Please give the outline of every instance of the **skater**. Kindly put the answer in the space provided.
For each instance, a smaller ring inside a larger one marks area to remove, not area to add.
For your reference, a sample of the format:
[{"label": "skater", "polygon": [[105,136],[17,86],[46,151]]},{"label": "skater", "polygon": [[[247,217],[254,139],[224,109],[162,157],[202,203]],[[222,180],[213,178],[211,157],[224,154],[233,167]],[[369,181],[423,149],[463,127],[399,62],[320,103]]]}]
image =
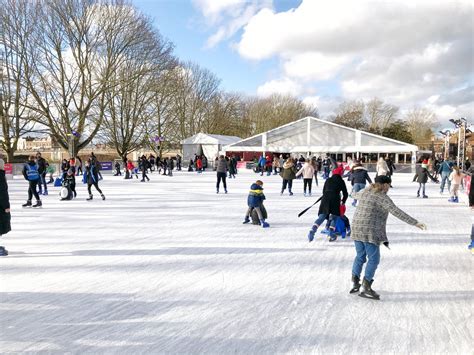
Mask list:
[{"label": "skater", "polygon": [[121,170],[121,166],[119,161],[116,161],[114,166],[116,171],[115,172],[114,176],[122,176]]},{"label": "skater", "polygon": [[[340,206],[345,204],[348,197],[347,189],[344,181],[342,178],[343,170],[342,166],[333,170],[331,177],[327,179],[323,187],[323,194],[317,218],[308,234],[308,238],[309,242],[312,242],[319,226],[328,218],[330,222],[329,235],[329,241],[332,242],[336,240],[337,236],[335,233],[335,229],[336,217],[340,216],[341,209]],[[341,201],[341,192],[343,196]]]},{"label": "skater", "polygon": [[[40,180],[38,186],[39,194],[46,195],[48,195],[48,192],[46,178],[46,170],[49,165],[46,160],[42,157],[40,152],[37,152],[36,156],[36,160],[38,167],[38,171],[40,178]],[[44,190],[43,192],[43,188],[44,186]]]},{"label": "skater", "polygon": [[270,156],[266,156],[265,161],[265,170],[267,174],[267,176],[270,176],[272,172],[272,160]]},{"label": "skater", "polygon": [[351,236],[355,244],[356,256],[353,263],[352,272],[352,278],[353,286],[349,293],[358,293],[361,286],[360,277],[363,266],[368,259],[362,284],[362,288],[361,297],[369,298],[378,300],[381,297],[371,288],[374,280],[374,275],[380,260],[380,244],[389,245],[386,233],[386,225],[389,212],[399,219],[409,224],[425,230],[427,226],[413,218],[397,207],[387,194],[390,188],[391,181],[390,177],[380,175],[375,178],[375,183],[368,188],[354,194],[354,197],[359,200],[359,204],[356,210],[352,221]]},{"label": "skater", "polygon": [[260,172],[260,175],[263,176],[265,169],[266,163],[266,159],[264,155],[261,155],[258,162],[258,168]]},{"label": "skater", "polygon": [[376,176],[387,176],[389,173],[389,169],[387,164],[383,157],[380,157],[377,163],[376,168]]},{"label": "skater", "polygon": [[78,156],[76,156],[75,165],[77,177],[78,176],[83,174],[82,164],[83,166],[81,158]]},{"label": "skater", "polygon": [[[314,167],[311,163],[310,159],[306,159],[306,160],[302,168],[296,173],[296,177],[300,176],[298,175],[303,175],[304,191],[304,195],[305,197],[313,195],[312,194],[312,181],[314,174]],[[308,195],[307,192],[307,188],[308,190]]]},{"label": "skater", "polygon": [[323,175],[323,179],[327,179],[329,178],[331,161],[329,157],[327,156],[322,160],[321,164],[322,164]]},{"label": "skater", "polygon": [[273,169],[273,175],[277,175],[279,171],[280,167],[280,162],[278,157],[274,156],[272,165]]},{"label": "skater", "polygon": [[474,183],[473,179],[474,173],[474,165],[471,165],[470,167],[465,173],[471,177],[471,181],[470,186],[468,197],[469,197],[469,206],[473,211],[474,209]]},{"label": "skater", "polygon": [[176,156],[176,169],[177,171],[181,171],[182,169],[182,159],[180,155],[178,153]]},{"label": "skater", "polygon": [[449,176],[451,173],[453,164],[450,160],[450,158],[447,158],[449,159],[443,161],[440,165],[438,169],[438,172],[441,176],[440,194],[443,194],[445,185],[447,181],[448,187],[448,192],[450,192],[451,188],[451,181],[449,180]]},{"label": "skater", "polygon": [[173,176],[173,172],[172,174],[174,167],[174,161],[172,157],[170,157],[168,161],[168,174],[169,176]]},{"label": "skater", "polygon": [[152,174],[155,169],[155,158],[153,154],[151,154],[149,155],[149,159],[150,167],[149,165],[150,170],[150,174],[151,172]]},{"label": "skater", "polygon": [[314,177],[316,186],[319,186],[318,179],[318,175],[320,167],[320,163],[319,165],[317,158],[313,156],[312,160],[311,158],[311,163],[314,169]]},{"label": "skater", "polygon": [[47,184],[53,183],[54,181],[53,175],[55,171],[55,169],[53,165],[49,165],[49,163],[46,168],[46,173],[49,174],[49,182],[48,180]]},{"label": "skater", "polygon": [[229,161],[229,178],[233,178],[235,179],[237,172],[237,162],[235,158],[235,156],[232,156]]},{"label": "skater", "polygon": [[194,170],[193,168],[194,164],[193,159],[190,159],[190,161],[188,167],[188,172],[193,172]]},{"label": "skater", "polygon": [[196,170],[198,174],[201,174],[203,170],[203,166],[201,157],[199,156],[195,159],[196,165]]},{"label": "skater", "polygon": [[61,179],[63,180],[65,177],[70,167],[69,163],[67,159],[63,159],[61,165],[61,173],[62,171]]},{"label": "skater", "polygon": [[227,194],[228,192],[227,190],[226,179],[228,168],[224,155],[221,155],[218,160],[217,164],[216,165],[217,178],[216,189],[216,193],[219,193],[219,189],[221,180],[222,180],[224,188],[225,193]]},{"label": "skater", "polygon": [[146,181],[150,181],[149,177],[147,176],[147,172],[149,165],[148,165],[149,163],[145,155],[144,154],[141,158],[141,162],[140,164],[142,172],[142,177],[141,182],[145,182],[145,180],[146,178]]},{"label": "skater", "polygon": [[67,200],[71,200],[76,197],[77,197],[77,193],[75,188],[76,184],[74,171],[71,167],[71,169],[69,169],[65,178],[62,183],[63,188],[60,193],[61,197],[61,201]]},{"label": "skater", "polygon": [[449,181],[451,181],[452,185],[451,194],[451,198],[447,201],[449,202],[459,203],[458,194],[459,188],[461,184],[462,181],[466,175],[460,171],[459,167],[455,165],[449,177]]},{"label": "skater", "polygon": [[[35,161],[35,156],[31,155],[28,162],[25,164],[22,172],[24,177],[29,183],[28,195],[28,199],[26,203],[21,206],[24,207],[42,207],[42,202],[39,197],[37,190],[37,186],[40,182],[40,176],[38,170],[38,166]],[[36,200],[36,204],[32,206],[32,200],[33,195]]]},{"label": "skater", "polygon": [[292,187],[292,183],[296,176],[296,170],[294,162],[292,158],[288,158],[283,165],[283,170],[279,173],[283,180],[282,182],[282,186],[280,194],[282,196],[288,185],[289,196],[293,196]]},{"label": "skater", "polygon": [[98,185],[99,180],[97,167],[93,164],[91,159],[89,159],[86,163],[85,167],[84,178],[85,182],[87,183],[87,187],[89,195],[89,197],[85,200],[89,201],[93,199],[93,196],[91,190],[91,186],[94,186],[96,190],[101,194],[102,200],[105,200],[105,197]]},{"label": "skater", "polygon": [[[10,205],[9,200],[8,187],[5,174],[4,165],[4,161],[0,156],[0,237],[8,233],[11,229],[11,224]],[[6,250],[4,246],[0,246],[0,256],[4,256],[8,255],[8,251]]]},{"label": "skater", "polygon": [[[366,169],[361,165],[359,161],[356,161],[351,171],[350,179],[352,187],[352,193],[356,193],[365,188],[367,182],[371,185],[372,181]],[[354,197],[354,199],[351,205],[355,207],[357,205],[357,201]]]},{"label": "skater", "polygon": [[262,212],[263,202],[266,198],[263,192],[263,181],[258,180],[251,185],[247,201],[248,207],[244,220],[243,224],[248,224],[250,221],[250,216],[253,210],[255,210],[257,214],[261,224],[263,228],[267,228],[270,226],[265,220]]},{"label": "skater", "polygon": [[208,168],[208,160],[206,156],[204,154],[201,158],[202,162],[202,172],[206,171],[204,170]]},{"label": "skater", "polygon": [[138,180],[138,175],[135,167],[132,161],[129,159],[127,162],[127,169],[129,173],[129,177],[126,176],[126,178],[131,179],[133,179],[133,174]]},{"label": "skater", "polygon": [[428,197],[425,192],[425,186],[429,178],[433,181],[435,181],[434,177],[432,177],[429,173],[427,169],[427,165],[426,164],[422,164],[419,166],[417,166],[417,171],[413,179],[414,183],[415,181],[419,183],[419,187],[417,193],[417,197],[420,197],[420,189],[422,193],[422,198],[428,198]]}]

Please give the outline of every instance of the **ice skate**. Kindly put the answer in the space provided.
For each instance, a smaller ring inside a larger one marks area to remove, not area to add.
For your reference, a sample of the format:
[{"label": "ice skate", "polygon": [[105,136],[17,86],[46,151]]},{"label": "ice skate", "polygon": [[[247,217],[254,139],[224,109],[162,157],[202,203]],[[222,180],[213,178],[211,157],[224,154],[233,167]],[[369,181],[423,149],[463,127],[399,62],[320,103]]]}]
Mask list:
[{"label": "ice skate", "polygon": [[364,278],[363,280],[362,287],[362,292],[360,292],[359,296],[365,298],[373,299],[375,300],[379,300],[380,298],[379,294],[376,293],[371,287],[373,280],[369,281],[368,280]]},{"label": "ice skate", "polygon": [[37,200],[36,203],[31,207],[35,208],[40,207],[42,206],[42,202],[41,200]]},{"label": "ice skate", "polygon": [[31,200],[29,200],[24,204],[21,206],[24,208],[33,206],[32,205],[32,204]]},{"label": "ice skate", "polygon": [[357,293],[359,292],[361,286],[360,279],[358,276],[352,275],[352,279],[353,285],[352,289],[350,290],[350,294]]},{"label": "ice skate", "polygon": [[105,196],[102,192],[101,194],[102,200],[105,200]]},{"label": "ice skate", "polygon": [[260,220],[260,221],[263,228],[267,228],[270,227],[269,223],[265,222],[265,220],[264,219]]},{"label": "ice skate", "polygon": [[243,224],[247,224],[251,221],[250,220],[249,216],[246,216],[243,222]]},{"label": "ice skate", "polygon": [[89,201],[93,199],[93,195],[91,193],[88,198],[85,200]]}]

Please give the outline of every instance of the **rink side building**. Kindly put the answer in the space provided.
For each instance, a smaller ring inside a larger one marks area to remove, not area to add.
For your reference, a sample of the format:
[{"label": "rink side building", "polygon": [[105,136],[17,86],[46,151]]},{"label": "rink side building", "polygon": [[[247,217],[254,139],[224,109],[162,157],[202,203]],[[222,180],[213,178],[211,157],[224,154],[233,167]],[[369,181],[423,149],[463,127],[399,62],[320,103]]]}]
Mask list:
[{"label": "rink side building", "polygon": [[349,156],[353,158],[371,157],[388,154],[394,155],[396,163],[413,163],[416,158],[417,146],[378,135],[351,128],[313,117],[306,117],[234,143],[224,146],[222,150],[226,152],[255,152],[259,154],[264,152],[300,154],[307,156],[319,155],[323,156],[327,153],[336,155],[344,160]]},{"label": "rink side building", "polygon": [[200,155],[205,155],[209,162],[213,161],[225,145],[229,145],[236,142],[241,141],[241,137],[232,136],[218,135],[202,133],[199,133],[191,137],[185,139],[181,141],[183,153],[183,162],[187,164],[190,159],[194,159],[195,154]]}]

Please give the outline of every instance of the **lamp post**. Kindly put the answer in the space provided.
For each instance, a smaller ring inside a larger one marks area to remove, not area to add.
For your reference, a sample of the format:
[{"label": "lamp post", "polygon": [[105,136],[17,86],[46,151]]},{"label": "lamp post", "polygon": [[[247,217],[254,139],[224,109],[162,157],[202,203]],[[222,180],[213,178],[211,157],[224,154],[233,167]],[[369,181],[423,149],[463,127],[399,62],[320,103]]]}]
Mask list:
[{"label": "lamp post", "polygon": [[443,136],[445,141],[444,144],[444,160],[445,160],[449,157],[449,153],[450,135],[450,131],[448,130],[444,131],[439,131]]},{"label": "lamp post", "polygon": [[458,167],[463,168],[463,165],[465,161],[466,135],[467,129],[468,131],[467,125],[467,121],[464,117],[459,119],[450,119],[449,121],[454,124],[457,129],[458,137],[458,142],[457,163]]}]

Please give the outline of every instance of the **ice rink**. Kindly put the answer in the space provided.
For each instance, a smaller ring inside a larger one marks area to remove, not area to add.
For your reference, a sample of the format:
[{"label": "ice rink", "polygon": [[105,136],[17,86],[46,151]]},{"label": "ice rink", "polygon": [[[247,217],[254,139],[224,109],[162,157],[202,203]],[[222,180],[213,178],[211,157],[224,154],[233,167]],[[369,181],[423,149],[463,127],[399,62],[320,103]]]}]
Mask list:
[{"label": "ice rink", "polygon": [[[303,354],[473,354],[474,311],[473,257],[467,248],[471,226],[471,217],[464,192],[460,204],[447,203],[448,195],[439,196],[439,185],[427,184],[428,199],[416,199],[417,184],[411,182],[412,174],[394,174],[394,188],[389,193],[399,207],[429,227],[425,232],[390,217],[387,228],[392,250],[381,247],[382,258],[372,287],[381,295],[381,301],[368,300],[349,294],[352,263],[355,253],[352,241],[347,239],[330,243],[319,232],[313,243],[308,243],[307,233],[317,213],[317,206],[298,219],[297,214],[321,195],[322,180],[311,198],[302,196],[302,179],[294,182],[294,196],[280,196],[281,177],[263,176],[270,228],[242,224],[249,186],[259,176],[249,171],[241,171],[236,179],[228,180],[229,194],[215,194],[215,172],[202,174],[178,172],[172,177],[151,174],[149,183],[108,176],[100,184],[107,198],[104,202],[96,192],[92,202],[86,201],[86,187],[78,180],[78,199],[59,202],[58,189],[50,187],[50,196],[44,196],[42,209],[21,209],[26,199],[27,183],[19,178],[8,182],[12,209],[12,231],[0,241],[11,254],[0,259],[1,322],[0,349],[2,353],[28,352],[43,353],[102,353],[269,354],[280,353]],[[352,217],[354,209],[349,202],[347,216]]]}]

